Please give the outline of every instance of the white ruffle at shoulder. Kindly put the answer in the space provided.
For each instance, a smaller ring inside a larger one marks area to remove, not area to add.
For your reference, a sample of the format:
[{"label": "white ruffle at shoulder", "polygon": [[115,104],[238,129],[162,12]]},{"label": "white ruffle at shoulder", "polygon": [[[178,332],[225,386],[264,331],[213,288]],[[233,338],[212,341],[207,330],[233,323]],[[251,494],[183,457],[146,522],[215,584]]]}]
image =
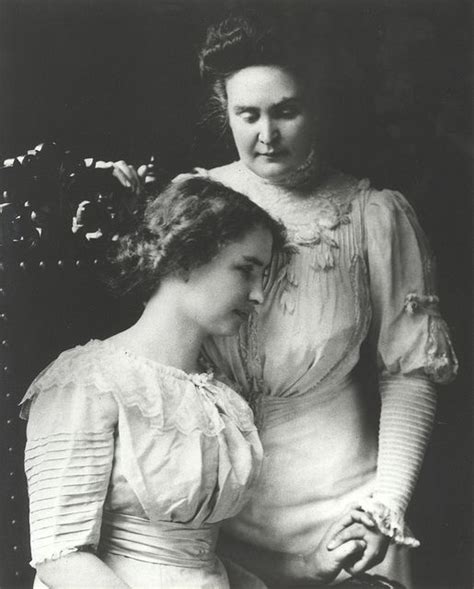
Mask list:
[{"label": "white ruffle at shoulder", "polygon": [[231,389],[213,378],[212,374],[190,374],[135,355],[106,341],[95,340],[64,352],[34,380],[22,402],[21,415],[28,420],[25,465],[29,486],[32,557],[33,564],[78,550],[91,550],[110,555],[133,556],[139,560],[189,568],[200,568],[214,559],[216,524],[236,514],[244,504],[260,470],[262,451],[251,411],[245,401]]}]

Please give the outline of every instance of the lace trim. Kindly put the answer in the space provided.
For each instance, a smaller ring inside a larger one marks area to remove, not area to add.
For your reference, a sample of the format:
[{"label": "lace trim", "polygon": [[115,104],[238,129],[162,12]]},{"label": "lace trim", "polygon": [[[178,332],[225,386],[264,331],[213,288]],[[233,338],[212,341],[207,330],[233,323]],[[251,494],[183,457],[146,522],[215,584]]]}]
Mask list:
[{"label": "lace trim", "polygon": [[34,568],[37,568],[37,566],[49,561],[57,560],[65,556],[78,552],[89,552],[95,554],[97,551],[97,546],[91,545],[85,545],[83,546],[67,548],[60,549],[52,553],[47,556],[41,556],[41,558],[34,559],[30,561],[30,565]]},{"label": "lace trim", "polygon": [[282,179],[278,180],[272,180],[258,177],[264,183],[270,185],[283,187],[287,189],[292,189],[301,188],[322,178],[327,169],[326,165],[322,162],[321,158],[317,158],[316,150],[312,148],[305,161],[297,168]]},{"label": "lace trim", "polygon": [[207,436],[216,436],[226,427],[222,415],[228,416],[241,431],[256,431],[252,412],[245,402],[235,391],[215,380],[211,373],[197,374],[188,374],[176,368],[162,365],[151,360],[134,355],[126,350],[118,348],[106,341],[93,340],[87,344],[65,352],[35,379],[21,403],[22,407],[21,416],[27,418],[30,401],[41,392],[60,387],[66,392],[82,389],[94,394],[99,392],[112,394],[118,402],[129,409],[135,407],[149,420],[151,427],[159,431],[175,429],[186,435],[197,429]]},{"label": "lace trim", "polygon": [[415,548],[420,546],[420,541],[413,537],[410,531],[405,524],[403,514],[399,509],[390,508],[383,503],[377,500],[373,497],[369,497],[360,501],[358,507],[363,511],[371,515],[381,533],[390,538],[395,544]]},{"label": "lace trim", "polygon": [[448,383],[453,380],[457,373],[458,369],[458,361],[451,340],[448,326],[441,316],[439,309],[439,298],[435,295],[419,295],[416,293],[410,293],[406,295],[404,306],[404,310],[410,315],[421,313],[428,315],[428,337],[425,350],[426,358],[426,363],[424,367],[424,372],[433,382],[443,384]]},{"label": "lace trim", "polygon": [[238,341],[242,365],[244,367],[245,377],[248,384],[245,397],[253,412],[257,429],[261,429],[263,425],[263,415],[262,406],[265,393],[265,385],[263,375],[263,365],[258,342],[258,312],[254,311],[249,317],[247,324],[240,329]]}]

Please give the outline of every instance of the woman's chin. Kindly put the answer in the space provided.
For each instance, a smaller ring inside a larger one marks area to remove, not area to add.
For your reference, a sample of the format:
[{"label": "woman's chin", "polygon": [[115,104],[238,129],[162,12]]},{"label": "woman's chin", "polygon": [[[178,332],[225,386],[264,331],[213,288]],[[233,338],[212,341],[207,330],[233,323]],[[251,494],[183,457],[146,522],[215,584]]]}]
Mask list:
[{"label": "woman's chin", "polygon": [[249,166],[252,171],[257,175],[263,179],[277,182],[284,179],[294,171],[293,167],[285,164],[281,162],[262,162],[253,166]]},{"label": "woman's chin", "polygon": [[209,336],[214,337],[227,337],[237,335],[241,326],[244,321],[240,318],[236,316],[235,318],[213,329],[208,334]]}]

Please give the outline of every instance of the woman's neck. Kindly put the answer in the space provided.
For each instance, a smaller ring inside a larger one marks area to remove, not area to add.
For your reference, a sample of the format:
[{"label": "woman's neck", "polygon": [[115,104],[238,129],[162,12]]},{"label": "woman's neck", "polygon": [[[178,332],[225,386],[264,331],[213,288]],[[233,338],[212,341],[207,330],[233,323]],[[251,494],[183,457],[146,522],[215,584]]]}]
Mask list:
[{"label": "woman's neck", "polygon": [[171,293],[159,291],[148,303],[138,321],[128,329],[109,338],[111,342],[129,350],[135,354],[169,366],[175,367],[188,373],[194,373],[199,372],[198,360],[203,339],[205,334],[194,322],[182,314]]}]

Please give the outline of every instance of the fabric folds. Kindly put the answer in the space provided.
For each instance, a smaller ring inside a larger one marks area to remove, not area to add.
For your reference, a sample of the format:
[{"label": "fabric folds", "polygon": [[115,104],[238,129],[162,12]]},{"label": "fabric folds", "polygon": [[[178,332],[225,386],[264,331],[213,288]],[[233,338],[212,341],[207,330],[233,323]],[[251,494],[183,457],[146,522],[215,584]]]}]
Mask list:
[{"label": "fabric folds", "polygon": [[[195,555],[194,566],[204,580],[206,567],[221,580],[218,588],[226,586],[225,573],[212,552],[218,525],[223,520],[237,513],[248,499],[250,490],[258,475],[262,459],[262,450],[250,410],[244,400],[209,374],[189,374],[135,355],[106,341],[94,340],[64,353],[36,378],[22,401],[21,415],[28,419],[25,466],[30,496],[30,516],[33,565],[79,550],[94,550],[104,556],[115,554],[121,567],[131,560],[167,566],[166,555],[172,553],[178,581],[180,567],[188,568],[193,538],[213,538],[206,553]],[[126,538],[127,554],[113,552],[119,538]],[[185,540],[166,546],[169,529]],[[132,522],[143,522],[138,527]]]},{"label": "fabric folds", "polygon": [[86,547],[96,550],[99,542],[102,509],[106,494],[112,465],[113,449],[113,433],[78,434],[59,433],[46,437],[29,440],[25,454],[25,471],[27,476],[30,501],[30,516],[32,559],[32,567],[47,559],[56,558],[67,553]]}]

